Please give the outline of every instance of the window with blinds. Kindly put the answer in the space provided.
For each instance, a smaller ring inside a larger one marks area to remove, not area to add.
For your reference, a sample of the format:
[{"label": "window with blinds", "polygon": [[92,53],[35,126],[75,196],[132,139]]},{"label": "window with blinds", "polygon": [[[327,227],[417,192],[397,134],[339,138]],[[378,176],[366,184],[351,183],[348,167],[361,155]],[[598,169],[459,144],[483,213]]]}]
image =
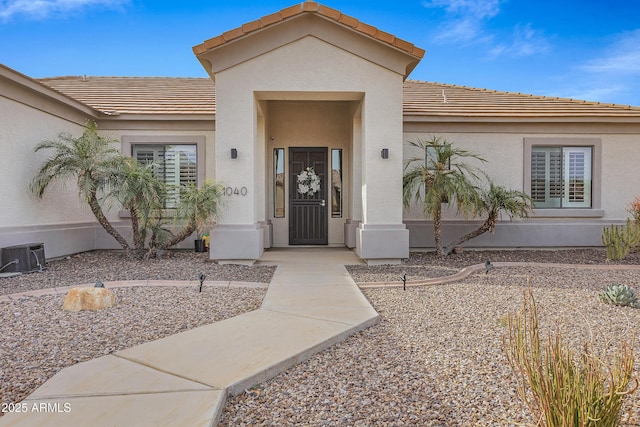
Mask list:
[{"label": "window with blinds", "polygon": [[180,186],[192,183],[197,184],[197,152],[196,145],[146,144],[132,144],[132,155],[137,162],[147,164],[154,164],[154,170],[157,176],[167,185],[168,191],[165,208],[175,208],[179,202],[180,196]]},{"label": "window with blinds", "polygon": [[592,177],[592,147],[583,147],[571,146],[567,147],[533,146],[531,154],[531,196],[537,208],[589,208],[593,205],[591,199]]}]

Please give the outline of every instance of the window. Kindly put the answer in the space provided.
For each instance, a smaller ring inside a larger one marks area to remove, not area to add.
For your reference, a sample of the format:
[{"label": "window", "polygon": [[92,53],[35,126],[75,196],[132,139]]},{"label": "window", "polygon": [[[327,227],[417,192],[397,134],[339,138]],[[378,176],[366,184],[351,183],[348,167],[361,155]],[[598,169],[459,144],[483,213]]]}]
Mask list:
[{"label": "window", "polygon": [[564,147],[542,146],[533,146],[531,150],[531,196],[537,208],[592,208],[591,192],[592,188],[592,147],[580,147],[576,146]]},{"label": "window", "polygon": [[194,144],[131,144],[133,158],[140,163],[155,165],[154,173],[167,185],[168,193],[166,204],[166,208],[175,208],[179,202],[181,185],[191,184],[189,183],[197,184],[197,146]]},{"label": "window", "polygon": [[284,158],[285,152],[284,148],[275,148],[273,152],[273,166],[274,174],[273,178],[274,198],[274,218],[281,218],[285,217],[285,179]]},{"label": "window", "polygon": [[331,149],[331,162],[332,166],[331,177],[331,213],[333,218],[342,218],[342,207],[343,203],[342,192],[343,183],[342,162],[342,149]]}]

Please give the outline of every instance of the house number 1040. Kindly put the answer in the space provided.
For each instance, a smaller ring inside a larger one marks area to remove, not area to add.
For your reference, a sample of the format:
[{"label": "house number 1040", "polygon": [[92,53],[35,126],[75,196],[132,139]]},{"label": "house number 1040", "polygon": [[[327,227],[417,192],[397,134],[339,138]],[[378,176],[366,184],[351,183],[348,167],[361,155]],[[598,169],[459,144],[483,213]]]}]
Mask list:
[{"label": "house number 1040", "polygon": [[240,196],[247,196],[248,191],[247,187],[240,187],[242,188],[234,187],[225,187],[224,191],[227,196],[239,195]]}]

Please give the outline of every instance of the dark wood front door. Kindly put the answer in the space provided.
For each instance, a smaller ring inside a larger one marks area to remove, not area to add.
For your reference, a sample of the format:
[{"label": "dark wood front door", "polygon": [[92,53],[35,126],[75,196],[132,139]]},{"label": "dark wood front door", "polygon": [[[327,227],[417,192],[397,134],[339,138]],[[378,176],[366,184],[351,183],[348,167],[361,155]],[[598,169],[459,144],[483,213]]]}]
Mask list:
[{"label": "dark wood front door", "polygon": [[[327,169],[327,148],[307,147],[291,147],[289,151],[290,191],[289,199],[290,207],[289,232],[289,245],[328,245],[328,214],[327,191],[328,182]],[[300,180],[306,177],[306,180]]]}]

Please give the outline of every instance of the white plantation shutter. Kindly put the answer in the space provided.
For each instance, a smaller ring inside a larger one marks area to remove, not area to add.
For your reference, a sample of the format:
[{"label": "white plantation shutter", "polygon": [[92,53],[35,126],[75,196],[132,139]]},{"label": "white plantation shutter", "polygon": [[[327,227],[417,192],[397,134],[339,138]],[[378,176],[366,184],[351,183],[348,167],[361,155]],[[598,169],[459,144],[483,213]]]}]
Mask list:
[{"label": "white plantation shutter", "polygon": [[564,167],[564,182],[563,207],[591,207],[591,147],[563,147]]},{"label": "white plantation shutter", "polygon": [[561,207],[562,187],[562,152],[561,148],[555,147],[533,147],[531,159],[532,164],[531,167],[531,195],[536,207],[546,208],[553,207]]},{"label": "white plantation shutter", "polygon": [[591,147],[561,147],[533,146],[531,154],[531,196],[537,208],[564,208],[591,207]]},{"label": "white plantation shutter", "polygon": [[148,164],[153,163],[156,165],[155,171],[158,177],[162,179],[168,187],[168,192],[166,204],[167,209],[176,207],[179,200],[181,185],[192,183],[197,183],[197,154],[196,145],[158,145],[140,144],[138,145],[133,145],[133,156],[137,162]]}]

